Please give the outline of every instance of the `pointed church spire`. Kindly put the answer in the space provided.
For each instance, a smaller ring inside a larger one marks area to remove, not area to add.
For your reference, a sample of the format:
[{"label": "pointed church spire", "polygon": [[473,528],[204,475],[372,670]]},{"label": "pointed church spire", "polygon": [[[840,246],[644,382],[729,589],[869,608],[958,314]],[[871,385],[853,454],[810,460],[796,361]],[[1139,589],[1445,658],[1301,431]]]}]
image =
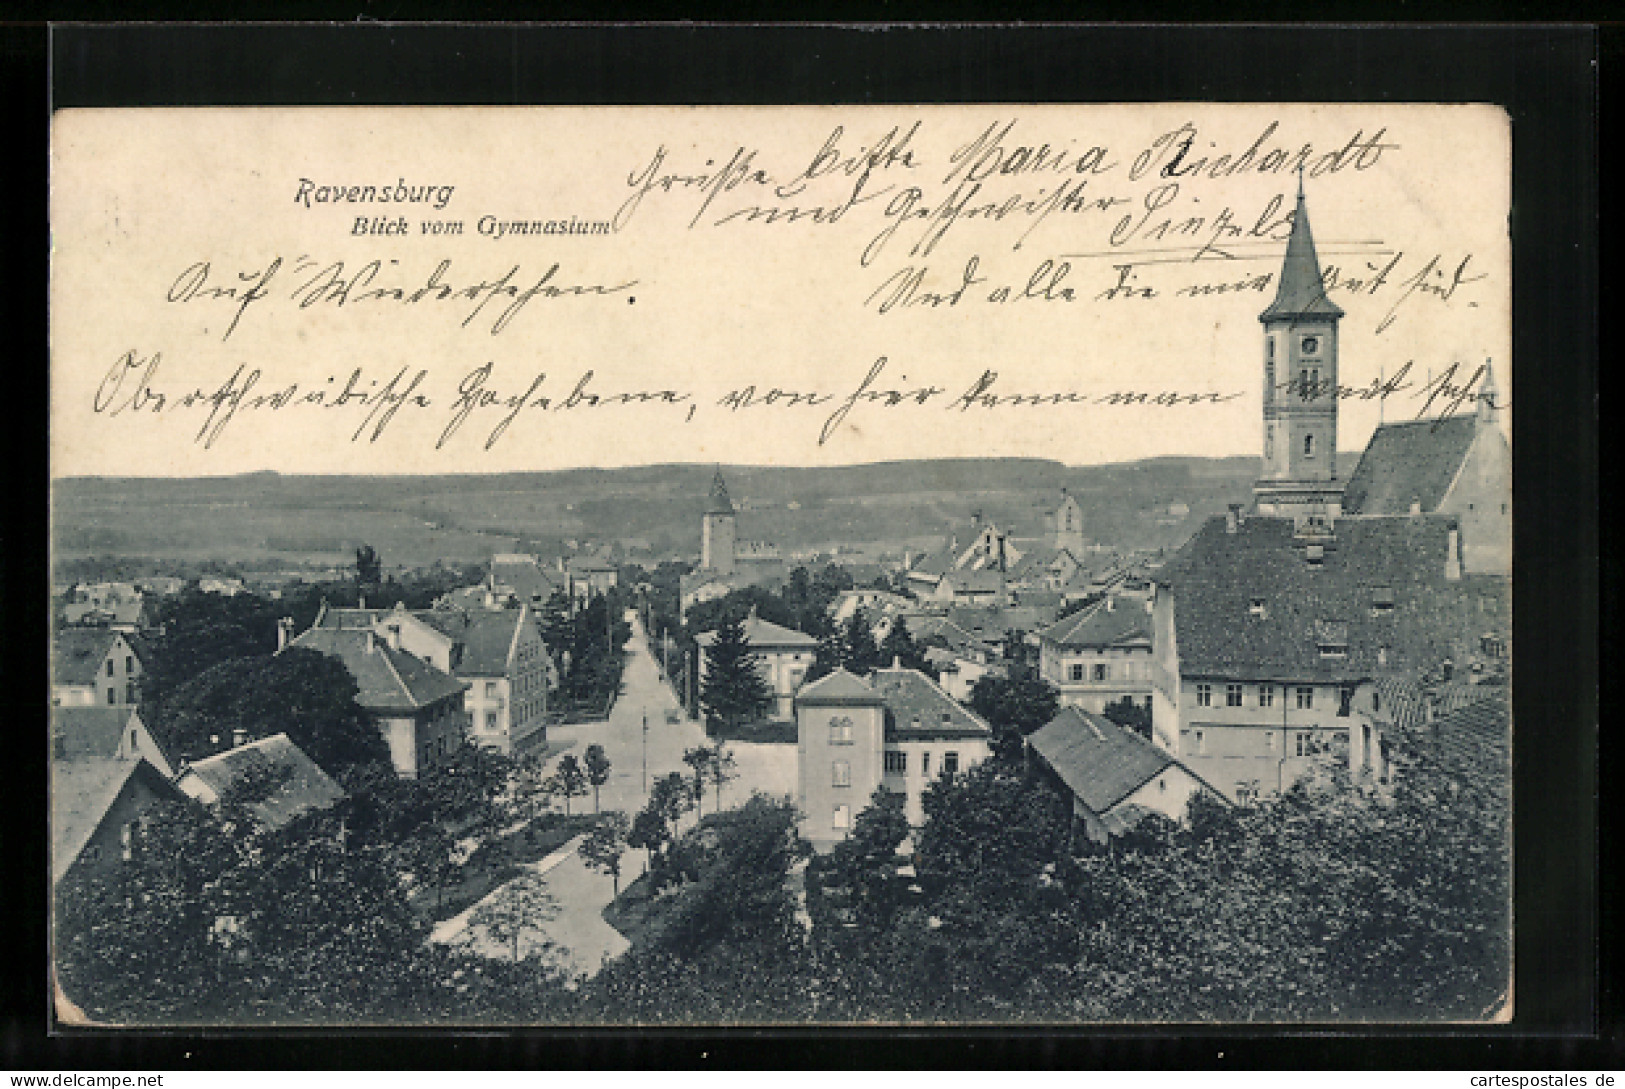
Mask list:
[{"label": "pointed church spire", "polygon": [[724,514],[731,515],[735,513],[732,503],[727,491],[723,477],[718,465],[712,482],[706,514]]},{"label": "pointed church spire", "polygon": [[1303,188],[1303,175],[1300,167],[1296,206],[1274,302],[1259,316],[1262,321],[1284,320],[1302,316],[1341,317],[1344,312],[1327,298],[1323,286],[1322,269],[1318,260],[1312,236]]},{"label": "pointed church spire", "polygon": [[1495,415],[1500,406],[1498,393],[1494,378],[1492,362],[1487,356],[1484,367],[1484,378],[1479,391],[1476,404],[1478,421],[1483,424],[1492,424],[1495,420]]}]

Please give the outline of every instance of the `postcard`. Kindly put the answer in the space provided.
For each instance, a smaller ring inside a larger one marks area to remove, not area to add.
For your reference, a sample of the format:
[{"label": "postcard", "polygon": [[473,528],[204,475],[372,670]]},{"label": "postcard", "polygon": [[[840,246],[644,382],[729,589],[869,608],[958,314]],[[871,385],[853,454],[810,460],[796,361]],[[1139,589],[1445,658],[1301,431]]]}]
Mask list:
[{"label": "postcard", "polygon": [[1477,1022],[1510,1018],[1511,134],[1504,111],[1477,105],[1159,103],[1019,106],[67,109],[54,115],[51,146],[52,926],[58,1021],[96,1025]]}]

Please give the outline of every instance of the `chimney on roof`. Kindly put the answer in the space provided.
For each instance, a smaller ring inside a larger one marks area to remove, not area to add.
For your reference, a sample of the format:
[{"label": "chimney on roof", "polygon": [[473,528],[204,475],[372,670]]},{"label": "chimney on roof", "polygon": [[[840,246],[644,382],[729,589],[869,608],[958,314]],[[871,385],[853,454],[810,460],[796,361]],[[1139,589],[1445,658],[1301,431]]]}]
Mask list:
[{"label": "chimney on roof", "polygon": [[358,594],[358,609],[365,609],[366,605],[365,594]]},{"label": "chimney on roof", "polygon": [[278,634],[277,645],[277,653],[283,652],[291,640],[294,624],[294,620],[290,617],[282,617],[277,622],[277,630]]},{"label": "chimney on roof", "polygon": [[1116,600],[1114,596],[1108,595],[1105,601],[1105,607],[1107,612],[1114,612],[1115,608]]},{"label": "chimney on roof", "polygon": [[1236,533],[1241,520],[1241,503],[1231,503],[1228,507],[1226,518],[1226,533],[1232,535]]},{"label": "chimney on roof", "polygon": [[894,670],[898,670],[902,668],[900,656],[894,654],[894,658],[891,667]]},{"label": "chimney on roof", "polygon": [[1449,581],[1459,581],[1462,575],[1462,564],[1460,552],[1460,543],[1459,530],[1455,527],[1450,527],[1447,536],[1447,552],[1445,566],[1445,578]]},{"label": "chimney on roof", "polygon": [[247,741],[247,730],[241,727],[233,728],[232,735],[232,748],[242,747]]},{"label": "chimney on roof", "polygon": [[388,645],[393,649],[398,651],[401,650],[401,629],[399,623],[391,623],[386,627]]},{"label": "chimney on roof", "polygon": [[1409,513],[1412,516],[1419,516],[1422,512],[1420,500],[1418,497],[1413,497],[1410,504]]},{"label": "chimney on roof", "polygon": [[366,653],[374,653],[377,648],[377,643],[376,634],[373,629],[369,628],[365,630],[365,649]]}]

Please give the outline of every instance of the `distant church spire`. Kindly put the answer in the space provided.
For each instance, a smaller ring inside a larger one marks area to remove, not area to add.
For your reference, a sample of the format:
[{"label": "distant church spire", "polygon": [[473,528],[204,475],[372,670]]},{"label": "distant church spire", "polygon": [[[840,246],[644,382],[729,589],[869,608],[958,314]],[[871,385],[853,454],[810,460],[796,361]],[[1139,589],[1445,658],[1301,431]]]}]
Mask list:
[{"label": "distant church spire", "polygon": [[1495,420],[1495,414],[1500,405],[1498,393],[1494,377],[1491,358],[1486,358],[1484,378],[1480,388],[1476,405],[1478,421],[1483,424],[1492,424]]},{"label": "distant church spire", "polygon": [[706,514],[735,514],[719,465],[715,472],[709,495],[709,499]]}]

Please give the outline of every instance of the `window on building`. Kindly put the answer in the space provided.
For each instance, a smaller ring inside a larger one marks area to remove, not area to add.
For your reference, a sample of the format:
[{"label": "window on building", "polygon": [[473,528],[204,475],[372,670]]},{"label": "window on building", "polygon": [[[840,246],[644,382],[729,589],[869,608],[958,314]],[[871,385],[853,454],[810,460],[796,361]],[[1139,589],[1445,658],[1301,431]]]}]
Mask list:
[{"label": "window on building", "polygon": [[1084,664],[1078,663],[1070,665],[1069,676],[1070,680],[1074,682],[1083,682],[1085,669]]},{"label": "window on building", "polygon": [[133,656],[127,655],[125,658],[125,662],[124,669],[127,674],[134,672],[134,661]]},{"label": "window on building", "polygon": [[1101,664],[1095,664],[1092,668],[1092,679],[1097,682],[1102,682],[1108,680],[1110,675],[1110,669],[1109,665],[1103,663]]},{"label": "window on building", "polygon": [[1304,438],[1304,456],[1309,457],[1313,457],[1315,452],[1314,434],[1306,434]]},{"label": "window on building", "polygon": [[1197,753],[1201,754],[1205,752],[1205,733],[1200,730],[1194,731],[1194,737]]},{"label": "window on building", "polygon": [[853,725],[852,720],[845,716],[841,716],[831,719],[829,743],[833,745],[847,745],[853,743],[852,729]]},{"label": "window on building", "polygon": [[1337,714],[1341,717],[1348,717],[1351,713],[1351,709],[1353,693],[1353,689],[1345,686],[1340,689],[1339,694],[1339,708]]},{"label": "window on building", "polygon": [[129,737],[129,747],[132,754],[138,752],[138,743],[137,730],[131,729]]},{"label": "window on building", "polygon": [[1265,731],[1264,738],[1266,751],[1272,753],[1275,751],[1275,737],[1273,731]]},{"label": "window on building", "polygon": [[1299,733],[1295,735],[1295,755],[1301,757],[1312,754],[1313,748],[1311,740],[1309,735],[1305,733]]},{"label": "window on building", "polygon": [[1196,700],[1197,706],[1204,707],[1212,706],[1212,688],[1211,684],[1205,683],[1198,683],[1196,686]]},{"label": "window on building", "polygon": [[884,753],[884,771],[889,774],[906,774],[907,768],[907,753],[902,751],[889,750]]},{"label": "window on building", "polygon": [[851,769],[849,761],[835,761],[832,765],[832,787],[851,787]]},{"label": "window on building", "polygon": [[959,753],[951,751],[943,754],[942,767],[943,773],[949,775],[955,774],[959,769]]},{"label": "window on building", "polygon": [[484,695],[489,699],[497,697],[497,682],[487,680],[484,685]]},{"label": "window on building", "polygon": [[1313,709],[1313,697],[1314,691],[1313,687],[1304,686],[1296,688],[1296,708],[1302,710]]},{"label": "window on building", "polygon": [[132,683],[126,685],[125,702],[132,703],[136,702],[136,686]]},{"label": "window on building", "polygon": [[116,704],[116,697],[117,693],[115,688],[109,687],[106,691],[106,700],[109,705],[113,705]]},{"label": "window on building", "polygon": [[489,731],[493,731],[497,729],[497,716],[495,712],[488,711],[485,715],[485,729]]},{"label": "window on building", "polygon": [[1380,693],[1376,691],[1372,691],[1372,708],[1373,712],[1380,712],[1381,708],[1381,704]]},{"label": "window on building", "polygon": [[921,772],[922,776],[929,776],[931,772],[931,754],[929,751],[921,752]]},{"label": "window on building", "polygon": [[105,672],[107,677],[111,677],[114,676],[115,668],[113,660],[109,657],[105,663]]},{"label": "window on building", "polygon": [[1259,706],[1262,708],[1272,707],[1274,702],[1274,689],[1272,685],[1265,684],[1259,686]]},{"label": "window on building", "polygon": [[1243,694],[1243,686],[1240,684],[1232,683],[1226,685],[1226,706],[1231,707],[1238,707],[1242,706]]},{"label": "window on building", "polygon": [[1306,354],[1314,354],[1318,351],[1319,343],[1318,337],[1312,336],[1305,336],[1302,340],[1302,351]]},{"label": "window on building", "polygon": [[837,830],[846,830],[850,828],[850,806],[846,804],[838,804],[833,807],[832,822],[832,827]]}]

